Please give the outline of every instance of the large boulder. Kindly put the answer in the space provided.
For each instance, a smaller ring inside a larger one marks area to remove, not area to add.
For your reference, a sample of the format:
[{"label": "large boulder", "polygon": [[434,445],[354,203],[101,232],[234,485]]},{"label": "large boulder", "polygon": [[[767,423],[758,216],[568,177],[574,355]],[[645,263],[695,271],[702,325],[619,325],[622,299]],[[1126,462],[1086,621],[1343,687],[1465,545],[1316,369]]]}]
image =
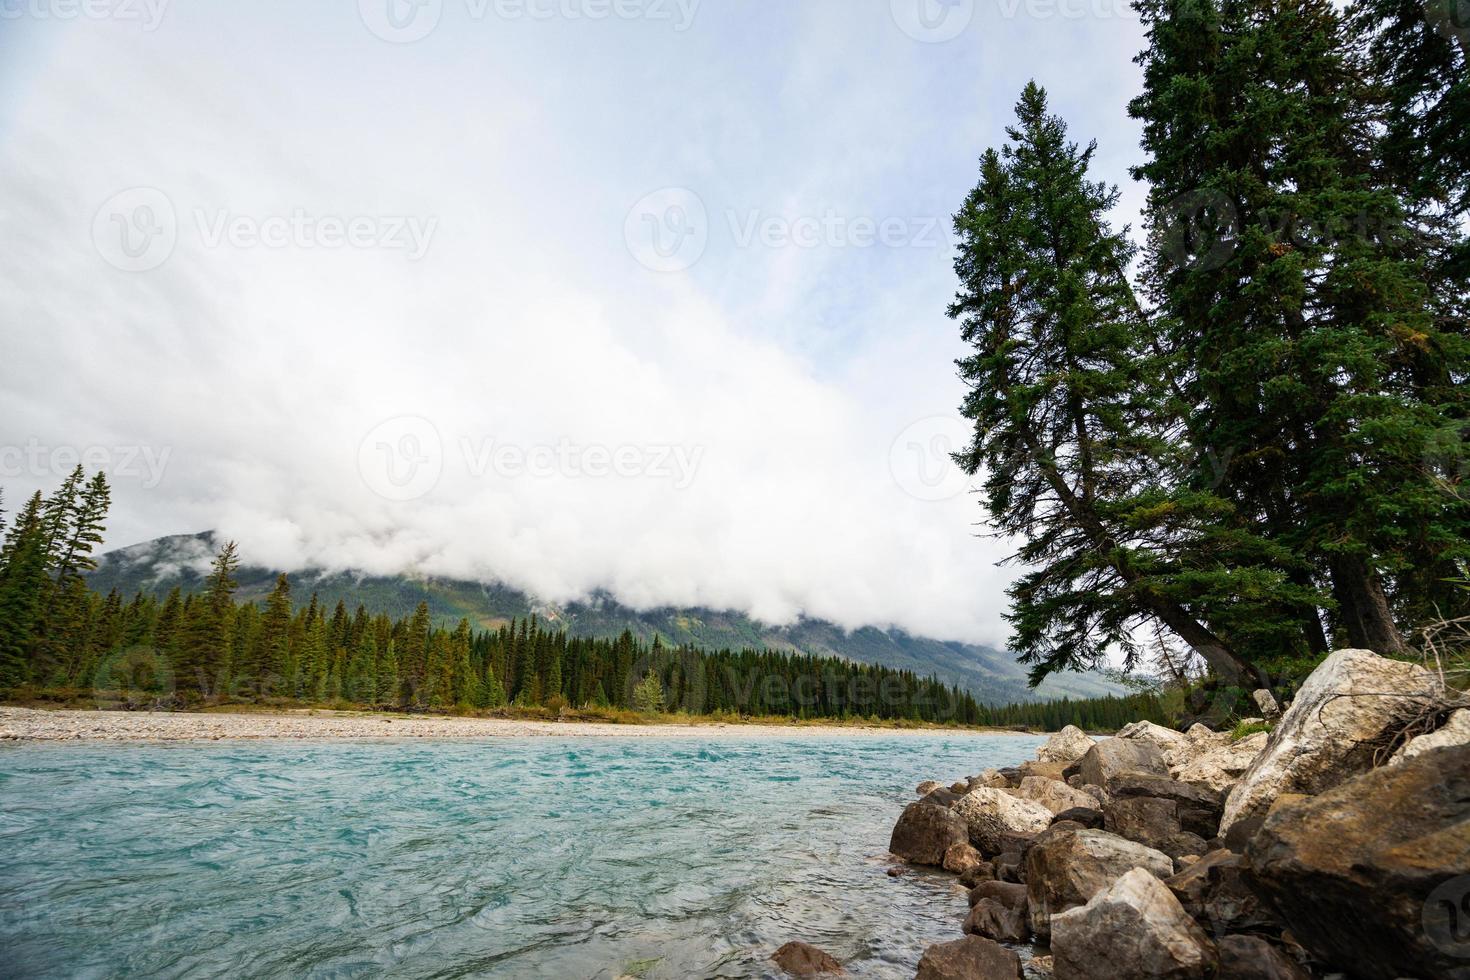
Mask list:
[{"label": "large boulder", "polygon": [[1075,807],[1093,807],[1096,801],[1087,793],[1069,786],[1064,782],[1037,776],[1025,776],[1016,790],[1012,791],[1014,796],[1036,802],[1045,807],[1054,815]]},{"label": "large boulder", "polygon": [[1365,980],[1392,980],[1399,977],[1455,976],[1470,964],[1470,940],[1465,935],[1464,913],[1470,902],[1470,745],[1425,752],[1400,764],[1366,773],[1312,798],[1278,807],[1250,842],[1246,855],[1258,888],[1271,900],[1295,939],[1319,959]]},{"label": "large boulder", "polygon": [[1389,764],[1394,765],[1433,749],[1470,744],[1470,709],[1462,709],[1452,713],[1443,725],[1432,732],[1417,736],[1406,743],[1394,754]]},{"label": "large boulder", "polygon": [[1006,835],[1033,835],[1047,828],[1054,815],[1051,810],[1037,802],[1023,799],[1001,790],[987,787],[977,787],[964,796],[951,812],[961,819],[968,829],[968,839],[986,855],[1003,853],[1007,842]]},{"label": "large boulder", "polygon": [[1203,785],[1219,793],[1227,792],[1240,778],[1266,747],[1268,740],[1267,732],[1259,732],[1237,741],[1229,738],[1211,745],[1171,769],[1172,774],[1178,781]]},{"label": "large boulder", "polygon": [[988,939],[968,934],[961,940],[933,945],[926,949],[920,960],[914,980],[1022,980],[1021,962],[1017,954]]},{"label": "large boulder", "polygon": [[1093,746],[1094,740],[1079,728],[1069,725],[1050,737],[1037,753],[1037,760],[1045,762],[1057,762],[1069,764],[1078,760]]},{"label": "large boulder", "polygon": [[1027,917],[1024,911],[1011,908],[994,899],[984,898],[973,905],[962,927],[963,932],[1006,943],[1019,943],[1027,941],[1031,935]]},{"label": "large boulder", "polygon": [[1330,655],[1305,681],[1271,735],[1266,747],[1245,772],[1227,797],[1221,822],[1220,834],[1228,834],[1239,822],[1262,820],[1277,794],[1288,792],[1317,794],[1373,767],[1376,749],[1423,710],[1435,693],[1435,676],[1419,665],[1387,659],[1365,650],[1341,650]]},{"label": "large boulder", "polygon": [[1120,837],[1161,850],[1163,842],[1182,831],[1177,804],[1170,800],[1141,796],[1116,798],[1103,808],[1105,830]]},{"label": "large boulder", "polygon": [[1026,855],[1026,883],[1032,931],[1044,938],[1049,933],[1051,916],[1083,904],[1131,869],[1143,868],[1162,879],[1174,873],[1173,863],[1170,857],[1159,851],[1103,831],[1082,830],[1057,833],[1045,836]]},{"label": "large boulder", "polygon": [[892,832],[889,850],[899,857],[917,864],[941,866],[946,853],[951,845],[969,840],[966,822],[946,807],[920,802],[907,805]]},{"label": "large boulder", "polygon": [[1214,975],[1219,957],[1209,938],[1180,905],[1166,886],[1147,870],[1134,868],[1081,906],[1052,918],[1051,944],[1056,980],[1203,980]]},{"label": "large boulder", "polygon": [[1191,743],[1186,734],[1164,727],[1149,721],[1139,721],[1130,724],[1119,730],[1116,737],[1127,740],[1142,740],[1151,742],[1163,750],[1181,749],[1186,747]]},{"label": "large boulder", "polygon": [[1140,739],[1109,738],[1096,742],[1076,764],[1085,784],[1108,788],[1111,780],[1121,775],[1134,773],[1168,778],[1170,774],[1161,749],[1151,741]]},{"label": "large boulder", "polygon": [[772,957],[772,961],[784,972],[793,977],[803,978],[846,974],[841,963],[825,951],[804,942],[795,941],[787,943],[778,949]]}]

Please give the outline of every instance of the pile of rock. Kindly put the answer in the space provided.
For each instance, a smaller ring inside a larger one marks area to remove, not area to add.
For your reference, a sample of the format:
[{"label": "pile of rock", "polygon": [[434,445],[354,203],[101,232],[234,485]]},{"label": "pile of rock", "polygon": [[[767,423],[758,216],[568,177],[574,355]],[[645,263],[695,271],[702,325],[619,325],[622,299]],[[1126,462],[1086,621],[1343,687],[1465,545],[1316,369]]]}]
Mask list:
[{"label": "pile of rock", "polygon": [[[1433,675],[1415,665],[1349,649],[1332,654],[1309,678],[1270,731],[1239,740],[1197,725],[1184,734],[1142,721],[1098,741],[1071,727],[1051,737],[1032,761],[1014,769],[990,771],[948,788],[928,782],[898,820],[890,845],[895,856],[954,872],[971,893],[962,939],[929,948],[918,970],[922,980],[1014,980],[1024,975],[1018,949],[1032,954],[1025,973],[1067,980],[1303,978],[1341,971],[1354,978],[1470,977],[1470,941],[1464,918],[1470,910],[1470,714],[1448,712],[1426,727],[1426,707],[1444,703]],[[1430,730],[1393,752],[1394,739],[1411,724]],[[1273,698],[1256,698],[1263,712],[1280,712]]]}]

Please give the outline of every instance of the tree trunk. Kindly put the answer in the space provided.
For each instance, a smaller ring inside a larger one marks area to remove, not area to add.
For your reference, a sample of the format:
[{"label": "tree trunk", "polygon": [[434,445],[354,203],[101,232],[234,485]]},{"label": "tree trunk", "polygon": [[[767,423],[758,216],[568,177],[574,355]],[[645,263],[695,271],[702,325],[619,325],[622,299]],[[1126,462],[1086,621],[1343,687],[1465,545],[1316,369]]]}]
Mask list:
[{"label": "tree trunk", "polygon": [[1200,655],[1219,678],[1227,683],[1238,684],[1251,673],[1249,665],[1243,661],[1206,627],[1177,603],[1153,597],[1146,597],[1143,602],[1153,614]]},{"label": "tree trunk", "polygon": [[1323,627],[1320,611],[1314,608],[1306,612],[1303,623],[1305,636],[1310,650],[1314,655],[1324,655],[1330,651],[1330,644]]},{"label": "tree trunk", "polygon": [[1403,639],[1394,621],[1381,580],[1362,558],[1354,556],[1340,556],[1331,561],[1334,596],[1339,604],[1339,615],[1349,643],[1353,647],[1371,650],[1382,655],[1402,654],[1406,649]]}]

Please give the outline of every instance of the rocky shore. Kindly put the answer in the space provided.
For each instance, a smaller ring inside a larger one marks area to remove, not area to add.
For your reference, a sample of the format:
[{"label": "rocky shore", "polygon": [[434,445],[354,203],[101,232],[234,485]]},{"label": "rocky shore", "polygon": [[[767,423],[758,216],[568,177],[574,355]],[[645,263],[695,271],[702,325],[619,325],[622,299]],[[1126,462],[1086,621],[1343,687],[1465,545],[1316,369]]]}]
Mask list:
[{"label": "rocky shore", "polygon": [[1053,736],[1032,761],[1013,769],[991,770],[949,786],[924,782],[894,827],[889,849],[906,862],[945,869],[969,890],[970,910],[953,940],[925,950],[916,980],[1143,980],[1289,980],[1337,976],[1370,980],[1470,978],[1470,709],[1429,670],[1360,650],[1343,650],[1330,655],[1302,685],[1284,714],[1267,691],[1255,695],[1274,727],[1241,739],[1197,725],[1182,733],[1143,721],[1097,741],[1073,727]]},{"label": "rocky shore", "polygon": [[[555,736],[564,737],[787,737],[892,736],[910,734],[933,734],[933,730],[851,725],[782,725],[710,723],[633,725],[575,721],[566,722],[418,715],[411,716],[328,711],[240,712],[180,712],[44,710],[0,706],[0,742],[53,741],[205,741],[227,739],[374,739],[392,738],[439,739]],[[973,731],[964,733],[984,738],[987,732]]]}]

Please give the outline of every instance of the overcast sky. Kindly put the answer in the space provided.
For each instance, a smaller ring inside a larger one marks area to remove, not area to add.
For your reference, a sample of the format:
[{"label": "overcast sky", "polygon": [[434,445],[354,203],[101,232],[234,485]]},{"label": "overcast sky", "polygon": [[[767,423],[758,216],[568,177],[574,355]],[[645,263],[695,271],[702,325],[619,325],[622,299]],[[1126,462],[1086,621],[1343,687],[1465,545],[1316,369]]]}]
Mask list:
[{"label": "overcast sky", "polygon": [[0,276],[0,479],[9,509],[82,458],[115,478],[108,546],[212,528],[238,540],[247,562],[501,579],[554,602],[606,588],[628,603],[730,606],[778,623],[804,612],[852,626],[893,624],[943,638],[1002,643],[1006,543],[976,537],[983,511],[943,457],[960,439],[957,327],[943,315],[954,289],[949,218],[975,180],[978,154],[1000,141],[1020,87],[1035,76],[1081,140],[1099,139],[1097,175],[1125,185],[1118,222],[1133,222],[1142,193],[1126,181],[1139,138],[1123,107],[1137,88],[1138,21],[1110,0],[681,0],[251,0],[0,0]]}]

